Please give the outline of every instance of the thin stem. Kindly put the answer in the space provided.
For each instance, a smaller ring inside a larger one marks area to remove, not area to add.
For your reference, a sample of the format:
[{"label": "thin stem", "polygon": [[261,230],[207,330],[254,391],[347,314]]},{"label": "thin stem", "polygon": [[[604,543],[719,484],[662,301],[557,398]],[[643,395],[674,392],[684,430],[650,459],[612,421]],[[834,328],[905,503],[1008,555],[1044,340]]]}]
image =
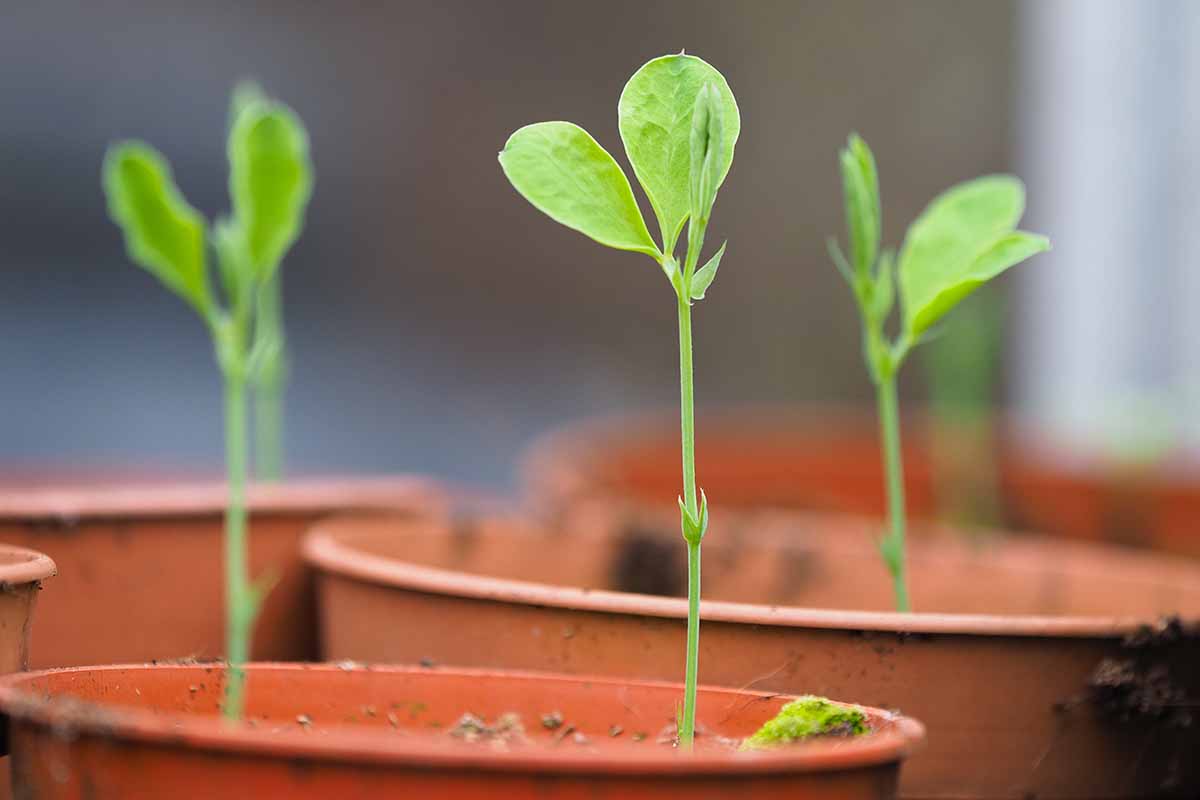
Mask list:
[{"label": "thin stem", "polygon": [[701,543],[688,541],[688,608],[687,647],[685,678],[685,697],[682,726],[679,732],[680,747],[688,750],[693,746],[695,725],[698,672],[700,582],[701,576]]},{"label": "thin stem", "polygon": [[227,651],[226,691],[223,712],[227,719],[240,719],[244,704],[245,664],[248,659],[252,604],[247,562],[245,486],[247,475],[246,379],[241,369],[225,370],[225,413],[227,474],[229,498],[225,518],[225,543]]},{"label": "thin stem", "polygon": [[690,306],[685,298],[680,298],[679,303],[680,380],[681,386],[681,423],[682,461],[684,492],[683,497],[688,512],[695,518],[698,513],[698,506],[695,471],[694,449],[695,445],[693,369],[693,350],[692,346]]},{"label": "thin stem", "polygon": [[890,524],[890,532],[882,545],[885,561],[893,577],[896,607],[899,612],[911,611],[907,587],[905,564],[905,525],[906,515],[896,379],[894,372],[890,371],[878,378],[878,402],[881,435],[883,442],[884,464]]},{"label": "thin stem", "polygon": [[255,348],[257,359],[254,381],[255,415],[254,421],[255,439],[255,474],[258,479],[266,481],[279,481],[283,474],[283,432],[284,398],[287,380],[287,358],[282,316],[282,286],[280,273],[277,269],[271,279],[260,288],[255,326]]},{"label": "thin stem", "polygon": [[269,379],[265,376],[256,382],[254,391],[255,405],[255,474],[257,479],[268,482],[275,482],[281,480],[283,475],[283,456],[282,452],[284,383],[281,376],[273,376]]},{"label": "thin stem", "polygon": [[[689,515],[695,520],[699,515],[696,486],[694,450],[695,434],[694,423],[693,351],[692,346],[690,304],[685,294],[681,293],[678,299],[680,360],[682,459],[685,507]],[[688,615],[684,705],[681,723],[678,733],[680,746],[684,749],[691,749],[694,740],[696,693],[698,669],[700,576],[700,541],[688,540]]]}]

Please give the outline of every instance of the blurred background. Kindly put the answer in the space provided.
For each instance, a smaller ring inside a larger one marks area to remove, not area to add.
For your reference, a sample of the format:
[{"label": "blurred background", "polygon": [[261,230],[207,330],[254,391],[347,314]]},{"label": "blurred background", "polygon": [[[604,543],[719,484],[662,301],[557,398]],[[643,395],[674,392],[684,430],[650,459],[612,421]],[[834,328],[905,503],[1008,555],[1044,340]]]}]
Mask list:
[{"label": "blurred background", "polygon": [[[744,402],[872,403],[852,300],[825,254],[825,237],[843,231],[836,151],[852,129],[870,141],[880,165],[887,243],[898,247],[907,224],[935,193],[955,182],[991,171],[1014,171],[1029,185],[1030,211],[1022,227],[1051,235],[1056,250],[996,282],[1003,336],[994,397],[1075,447],[1105,446],[1131,417],[1163,436],[1189,436],[1186,411],[1200,372],[1193,263],[1200,251],[1196,187],[1200,182],[1199,5],[1182,2],[726,2],[615,0],[596,5],[555,1],[369,3],[197,2],[19,3],[9,0],[0,21],[0,366],[0,455],[6,463],[151,464],[216,471],[221,462],[220,382],[206,333],[192,312],[126,258],[119,233],[107,218],[98,178],[104,149],[116,138],[142,137],[166,153],[185,196],[211,219],[228,207],[224,142],[228,96],[237,79],[250,76],[296,109],[309,127],[318,179],[305,233],[284,264],[287,324],[293,360],[288,407],[288,458],[294,472],[414,470],[498,488],[510,486],[513,457],[537,432],[581,416],[677,403],[676,313],[670,287],[648,258],[606,249],[545,219],[512,191],[495,160],[509,133],[526,122],[563,118],[583,125],[626,166],[616,126],[616,101],[627,76],[652,56],[687,48],[724,71],[740,103],[744,124],[732,172],[721,193],[709,239],[730,241],[720,277],[696,313],[697,395],[701,408]],[[920,369],[910,368],[903,389],[912,408],[927,399]]]}]

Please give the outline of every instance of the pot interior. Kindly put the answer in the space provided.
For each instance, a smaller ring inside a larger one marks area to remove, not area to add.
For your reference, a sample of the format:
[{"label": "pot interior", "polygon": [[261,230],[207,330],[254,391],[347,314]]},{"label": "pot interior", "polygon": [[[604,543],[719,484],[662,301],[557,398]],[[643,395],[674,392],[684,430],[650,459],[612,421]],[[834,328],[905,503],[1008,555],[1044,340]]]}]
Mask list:
[{"label": "pot interior", "polygon": [[[909,541],[909,579],[915,609],[923,612],[1063,617],[1146,618],[1174,614],[1200,618],[1200,563],[1119,548],[1031,537],[979,537],[919,528]],[[686,592],[686,549],[674,519],[641,515],[616,522],[579,521],[570,531],[539,527],[513,519],[469,519],[448,523],[362,518],[330,522],[321,528],[348,549],[386,559],[473,575],[592,590],[606,590],[679,597]],[[874,546],[881,525],[859,518],[798,514],[715,514],[703,546],[703,595],[706,600],[866,611],[892,610],[891,581]]]},{"label": "pot interior", "polygon": [[[181,740],[195,734],[213,746],[213,733],[235,732],[235,741],[251,731],[285,748],[302,741],[306,750],[348,735],[342,743],[352,747],[403,750],[412,745],[457,747],[465,743],[461,718],[468,713],[492,727],[506,716],[520,724],[520,733],[507,736],[502,746],[487,735],[473,741],[489,751],[520,750],[530,744],[567,755],[616,750],[635,758],[672,756],[669,738],[682,688],[676,684],[620,681],[476,670],[320,665],[263,664],[247,667],[246,716],[252,728],[231,728],[217,719],[223,691],[223,667],[216,664],[82,668],[36,673],[6,681],[19,694],[3,693],[0,703],[17,718],[47,714],[57,729],[97,730],[109,734]],[[736,753],[737,740],[754,732],[792,698],[776,694],[701,688],[698,703],[698,744],[715,757]],[[804,749],[814,754],[845,749],[859,741],[878,758],[884,750],[897,755],[921,738],[920,725],[884,712],[865,708],[873,736],[850,739],[833,737],[806,742]],[[41,707],[31,696],[51,701]]]}]

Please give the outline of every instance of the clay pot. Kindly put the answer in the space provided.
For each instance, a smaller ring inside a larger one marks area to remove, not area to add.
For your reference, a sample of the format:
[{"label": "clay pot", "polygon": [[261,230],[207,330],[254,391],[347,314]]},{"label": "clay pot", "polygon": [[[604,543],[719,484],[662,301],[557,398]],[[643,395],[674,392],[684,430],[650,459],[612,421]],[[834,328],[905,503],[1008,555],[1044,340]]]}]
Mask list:
[{"label": "clay pot", "polygon": [[[765,753],[740,753],[715,737],[747,737],[790,698],[757,692],[701,688],[697,717],[707,730],[690,757],[655,739],[672,718],[682,690],[679,685],[481,671],[259,664],[248,668],[247,725],[227,725],[215,715],[223,691],[220,665],[114,666],[26,674],[0,682],[0,708],[7,714],[15,785],[25,796],[41,798],[215,797],[376,798],[405,795],[420,798],[622,798],[802,798],[894,798],[899,763],[924,737],[919,722],[865,707],[873,732],[862,737],[821,739]],[[496,743],[459,741],[450,732],[467,711],[492,724],[503,714],[517,713],[525,731]],[[542,725],[543,714],[559,713],[564,724],[554,731]]]},{"label": "clay pot", "polygon": [[[785,508],[881,515],[885,512],[884,486],[876,418],[868,411],[751,407],[702,416],[698,423],[697,458],[699,480],[715,508]],[[1096,459],[1064,454],[1009,420],[992,426],[998,507],[991,522],[1018,529],[1092,540],[1153,547],[1183,554],[1200,555],[1200,470],[1195,465],[1173,461],[1139,471],[1119,468]],[[579,423],[554,431],[535,442],[521,461],[527,494],[540,510],[557,513],[581,501],[595,498],[674,507],[680,484],[678,421],[670,412]],[[934,430],[927,420],[910,419],[903,436],[906,489],[910,517],[931,519],[946,510],[939,506],[935,454],[951,466],[980,461],[978,447],[990,447],[979,431]],[[965,474],[967,491],[976,476]],[[955,441],[962,445],[962,453],[953,453]]]},{"label": "clay pot", "polygon": [[[23,548],[0,544],[0,674],[19,672],[28,669],[30,637],[34,608],[38,599],[42,581],[57,574],[55,563],[44,554]],[[3,757],[0,761],[0,798],[9,798],[9,760]]]},{"label": "clay pot", "polygon": [[0,546],[0,674],[22,671],[29,667],[30,634],[34,609],[41,587],[42,581],[57,574],[54,560],[39,552],[6,544]]},{"label": "clay pot", "polygon": [[[224,651],[222,555],[225,490],[223,483],[127,483],[112,486],[90,479],[70,487],[0,487],[0,540],[45,552],[56,561],[62,574],[39,606],[39,623],[28,661],[34,668],[188,657],[214,657]],[[299,539],[310,524],[331,512],[345,510],[389,509],[418,514],[440,506],[439,493],[423,481],[404,477],[337,480],[301,480],[250,489],[252,573],[273,569],[280,579],[266,601],[254,635],[256,657],[301,660],[316,656],[315,611],[310,577],[299,556]]]},{"label": "clay pot", "polygon": [[[844,697],[913,714],[930,728],[929,747],[906,767],[901,794],[913,798],[1099,798],[1200,795],[1200,724],[1190,724],[1200,692],[1200,633],[1190,621],[1200,618],[1200,563],[1061,540],[1014,538],[973,542],[934,533],[910,542],[911,587],[917,615],[890,614],[890,583],[874,547],[877,524],[828,515],[728,515],[714,517],[705,543],[700,675],[705,684]],[[324,656],[376,663],[431,663],[667,679],[683,675],[686,602],[674,596],[684,589],[684,547],[672,519],[662,534],[641,521],[618,529],[597,517],[592,525],[581,518],[570,531],[541,529],[510,519],[459,520],[455,525],[358,518],[333,519],[316,526],[305,544],[305,555],[317,569]],[[1159,614],[1182,612],[1189,623],[1159,624]]]}]

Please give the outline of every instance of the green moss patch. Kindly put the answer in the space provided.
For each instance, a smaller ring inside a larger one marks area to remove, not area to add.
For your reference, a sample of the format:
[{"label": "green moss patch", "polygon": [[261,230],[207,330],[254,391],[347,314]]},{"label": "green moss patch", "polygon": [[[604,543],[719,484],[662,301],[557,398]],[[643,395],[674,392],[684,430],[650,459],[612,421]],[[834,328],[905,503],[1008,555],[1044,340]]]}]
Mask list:
[{"label": "green moss patch", "polygon": [[740,750],[766,749],[821,736],[858,736],[869,732],[866,716],[861,711],[836,704],[823,697],[809,695],[801,697],[786,704],[775,717],[768,721],[755,733],[743,741]]}]

